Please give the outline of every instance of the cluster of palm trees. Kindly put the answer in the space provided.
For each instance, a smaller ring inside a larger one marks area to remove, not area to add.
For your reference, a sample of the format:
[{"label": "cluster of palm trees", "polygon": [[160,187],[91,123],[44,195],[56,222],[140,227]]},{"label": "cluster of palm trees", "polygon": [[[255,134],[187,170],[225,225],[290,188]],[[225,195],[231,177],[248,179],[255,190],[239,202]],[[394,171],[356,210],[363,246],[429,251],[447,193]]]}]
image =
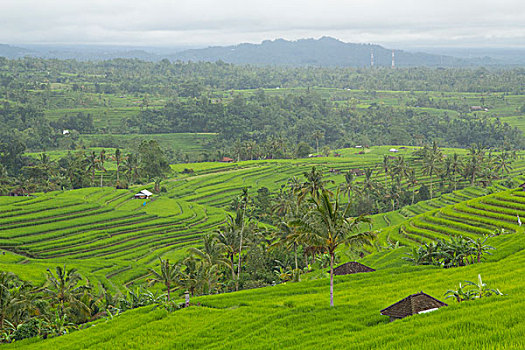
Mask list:
[{"label": "cluster of palm trees", "polygon": [[103,295],[92,295],[92,287],[88,280],[84,280],[76,269],[57,266],[54,272],[48,269],[46,282],[42,285],[35,286],[28,282],[22,280],[13,273],[4,271],[0,272],[0,329],[2,333],[0,338],[2,342],[9,342],[35,336],[45,337],[62,335],[76,328],[81,324],[88,322],[107,314],[108,305],[104,304]]},{"label": "cluster of palm trees", "polygon": [[[298,281],[303,267],[308,265],[309,256],[312,262],[316,261],[316,257],[327,256],[330,269],[330,305],[333,305],[333,270],[337,252],[345,245],[354,250],[371,243],[375,236],[372,232],[358,232],[359,225],[370,221],[363,216],[353,218],[349,215],[351,205],[341,202],[339,190],[335,195],[324,187],[330,182],[323,179],[321,173],[313,167],[311,172],[304,173],[305,181],[301,182],[296,179],[290,182],[290,187],[282,192],[281,197],[286,199],[279,202],[273,209],[280,214],[281,221],[276,229],[257,226],[247,215],[248,193],[245,188],[237,201],[236,216],[229,215],[225,224],[216,231],[204,236],[201,248],[190,248],[188,257],[174,263],[160,259],[160,271],[150,270],[149,284],[163,283],[169,299],[172,291],[186,291],[192,295],[216,293],[264,284],[263,274],[265,270],[272,273],[266,275],[275,284],[275,276],[282,282],[293,280]],[[293,259],[287,260],[287,252],[293,252]]]},{"label": "cluster of palm trees", "polygon": [[[364,178],[360,181],[356,181],[356,173],[352,171],[345,172],[345,182],[340,186],[343,192],[347,194],[349,202],[354,202],[354,214],[383,212],[397,209],[407,205],[413,205],[416,201],[434,198],[438,189],[440,192],[457,190],[459,186],[480,184],[485,187],[491,185],[493,181],[510,172],[512,160],[517,158],[517,154],[504,151],[494,154],[481,148],[472,148],[467,156],[461,157],[456,153],[446,156],[434,142],[432,146],[427,145],[414,153],[413,161],[409,162],[402,156],[393,156],[385,155],[380,166],[365,168],[363,172]],[[422,182],[422,176],[428,177]]]},{"label": "cluster of palm trees", "polygon": [[[4,192],[12,188],[23,188],[30,192],[54,190],[69,188],[79,188],[93,186],[103,186],[108,185],[108,181],[117,188],[125,187],[129,184],[133,184],[140,180],[142,173],[142,167],[138,154],[130,153],[124,156],[120,149],[116,149],[114,154],[108,154],[104,149],[98,152],[93,151],[87,152],[81,151],[68,155],[57,161],[52,160],[47,154],[42,153],[38,159],[33,161],[31,165],[27,165],[22,168],[23,177],[15,178],[9,178],[6,172],[2,172],[0,166],[0,192]],[[108,172],[106,165],[109,160],[116,162],[115,176],[114,180],[103,179]],[[97,185],[96,173],[100,174]],[[126,178],[122,182],[122,174]]]},{"label": "cluster of palm trees", "polygon": [[488,236],[480,237],[475,239],[458,236],[459,237],[451,237],[449,241],[444,240],[440,240],[422,245],[418,247],[414,247],[407,257],[402,258],[417,265],[432,265],[441,266],[445,268],[464,266],[481,262],[485,255],[491,255],[490,251],[496,248],[486,244]]}]

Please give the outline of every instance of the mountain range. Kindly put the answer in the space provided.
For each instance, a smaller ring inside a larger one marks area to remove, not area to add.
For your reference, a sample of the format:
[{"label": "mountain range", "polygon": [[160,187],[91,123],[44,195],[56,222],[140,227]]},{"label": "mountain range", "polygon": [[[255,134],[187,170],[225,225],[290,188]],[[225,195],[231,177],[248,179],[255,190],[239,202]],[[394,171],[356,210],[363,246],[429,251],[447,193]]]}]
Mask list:
[{"label": "mountain range", "polygon": [[396,67],[428,66],[433,67],[454,67],[504,65],[509,63],[516,64],[525,64],[525,60],[521,61],[514,59],[511,63],[505,60],[504,51],[493,51],[494,55],[473,57],[462,55],[457,50],[458,55],[444,54],[435,49],[433,53],[417,52],[386,48],[381,45],[348,43],[329,37],[323,37],[319,39],[303,39],[292,41],[281,39],[263,41],[259,44],[252,44],[246,43],[229,46],[218,46],[203,48],[142,48],[111,46],[49,46],[45,45],[19,46],[4,45],[0,44],[0,55],[12,59],[28,56],[34,57],[83,60],[104,60],[118,58],[134,58],[147,61],[159,61],[163,59],[168,59],[172,61],[207,61],[211,62],[220,61],[237,64],[301,66],[345,67],[367,67],[371,65],[372,54],[374,66],[391,66],[393,54]]}]

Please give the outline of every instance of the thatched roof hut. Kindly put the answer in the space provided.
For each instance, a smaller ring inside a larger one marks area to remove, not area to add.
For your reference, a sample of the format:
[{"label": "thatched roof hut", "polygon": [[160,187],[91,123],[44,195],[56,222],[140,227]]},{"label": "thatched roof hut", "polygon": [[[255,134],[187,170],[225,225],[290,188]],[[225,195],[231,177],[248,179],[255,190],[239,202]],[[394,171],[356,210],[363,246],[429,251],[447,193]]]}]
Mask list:
[{"label": "thatched roof hut", "polygon": [[358,262],[348,262],[339,266],[334,269],[334,275],[345,275],[358,273],[371,272],[375,271],[375,269],[373,269]]},{"label": "thatched roof hut", "polygon": [[409,296],[380,311],[382,315],[389,316],[391,321],[413,315],[434,311],[443,306],[448,306],[446,303],[442,302],[427,294],[422,292],[420,292]]}]

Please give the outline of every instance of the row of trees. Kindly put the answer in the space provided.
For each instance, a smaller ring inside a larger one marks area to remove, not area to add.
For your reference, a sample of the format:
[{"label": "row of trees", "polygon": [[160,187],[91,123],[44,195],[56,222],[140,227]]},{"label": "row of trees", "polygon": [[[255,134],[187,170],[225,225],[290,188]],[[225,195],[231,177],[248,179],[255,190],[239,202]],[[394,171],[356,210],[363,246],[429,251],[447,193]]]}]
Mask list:
[{"label": "row of trees", "polygon": [[[307,181],[339,191],[342,196],[341,200],[350,204],[350,215],[355,216],[385,212],[402,208],[420,201],[434,198],[437,193],[451,192],[469,185],[489,186],[496,180],[504,178],[512,169],[512,162],[518,157],[515,152],[493,152],[477,148],[472,148],[466,156],[455,154],[444,155],[441,149],[435,143],[431,146],[427,145],[407,157],[401,156],[384,155],[382,162],[374,166],[362,169],[353,169],[343,172],[344,180],[339,184],[324,177],[323,172],[315,168],[304,174]],[[277,225],[282,221],[283,210],[275,211],[275,207],[283,206],[293,201],[294,189],[301,187],[301,182],[296,178],[291,178],[287,186],[283,185],[277,193],[272,193],[265,187],[259,188],[249,201],[247,211],[257,220]],[[238,204],[235,199],[230,206],[233,211]]]},{"label": "row of trees", "polygon": [[[43,153],[36,159],[27,157],[21,158],[20,173],[9,173],[6,168],[0,163],[0,192],[5,193],[22,188],[26,192],[32,192],[62,189],[73,189],[92,186],[104,186],[109,184],[118,188],[124,188],[135,183],[155,181],[157,188],[162,179],[171,171],[166,156],[156,141],[143,141],[139,146],[136,153],[128,153],[124,155],[118,148],[111,154],[107,153],[104,149],[98,152],[92,151],[81,151],[70,153],[56,161],[52,160],[47,154]],[[111,159],[115,164],[114,178],[108,179],[107,164]],[[101,178],[96,179],[97,172]]]}]

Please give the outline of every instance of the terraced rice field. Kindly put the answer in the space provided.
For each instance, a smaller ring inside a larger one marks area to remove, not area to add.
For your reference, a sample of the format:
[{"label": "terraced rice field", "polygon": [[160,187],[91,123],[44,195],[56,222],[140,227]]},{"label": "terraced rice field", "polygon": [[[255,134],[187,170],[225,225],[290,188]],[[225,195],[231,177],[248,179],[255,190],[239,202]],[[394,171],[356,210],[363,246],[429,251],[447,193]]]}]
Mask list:
[{"label": "terraced rice field", "polygon": [[383,235],[389,235],[391,239],[398,240],[408,245],[412,245],[416,243],[424,243],[438,239],[445,239],[459,235],[474,238],[492,234],[502,228],[511,233],[522,233],[524,229],[517,220],[525,217],[525,192],[520,189],[503,191],[432,210],[416,216],[402,224],[384,230]]},{"label": "terraced rice field", "polygon": [[[167,198],[159,198],[155,200],[133,200],[133,192],[126,190],[114,190],[110,188],[91,188],[80,190],[43,194],[36,197],[0,198],[0,248],[26,257],[23,263],[33,262],[37,263],[49,262],[50,267],[54,262],[66,259],[80,265],[86,260],[93,261],[105,261],[104,276],[115,277],[135,264],[146,264],[154,262],[159,255],[170,254],[175,250],[197,244],[202,234],[214,229],[224,221],[225,213],[219,209]],[[145,265],[131,276],[123,277],[125,283],[138,275],[145,273]]]}]

